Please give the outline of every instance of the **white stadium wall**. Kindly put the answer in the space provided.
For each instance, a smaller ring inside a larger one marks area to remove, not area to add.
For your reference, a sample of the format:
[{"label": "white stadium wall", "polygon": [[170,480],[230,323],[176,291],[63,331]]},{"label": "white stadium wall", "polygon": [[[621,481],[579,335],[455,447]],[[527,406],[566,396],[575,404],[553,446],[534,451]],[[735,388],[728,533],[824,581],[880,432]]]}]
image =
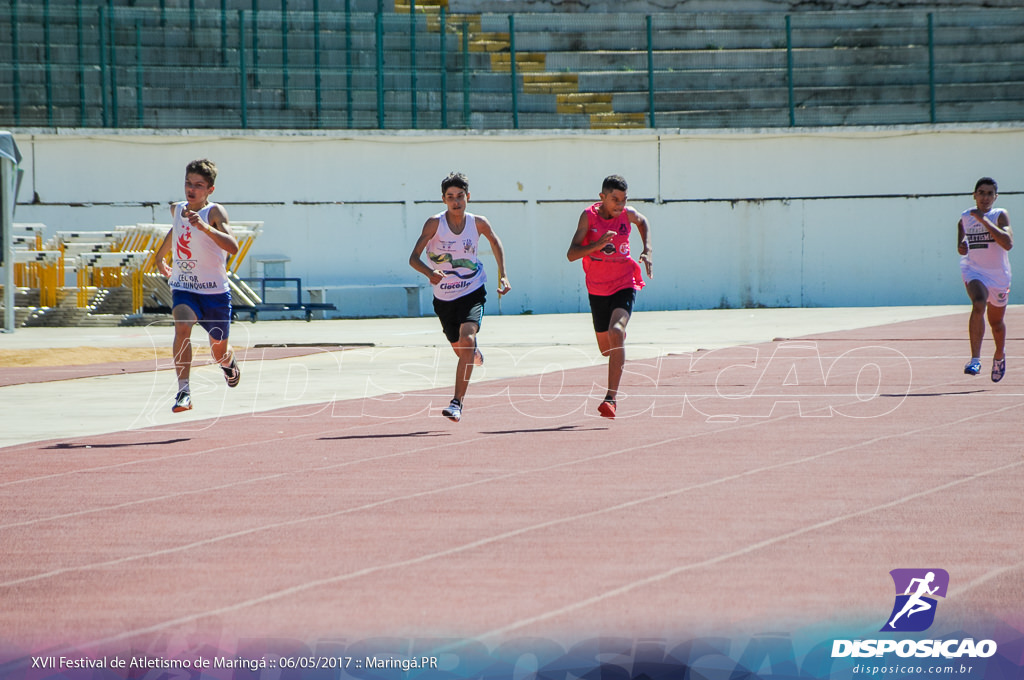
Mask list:
[{"label": "white stadium wall", "polygon": [[[488,216],[504,243],[513,292],[502,301],[502,314],[586,311],[581,265],[567,262],[564,255],[581,210],[597,198],[603,176],[618,172],[629,180],[631,204],[650,218],[656,275],[638,298],[638,310],[766,306],[849,306],[955,304],[965,302],[955,251],[955,224],[960,211],[972,205],[970,195],[976,178],[988,174],[1000,181],[1000,202],[1015,222],[1024,212],[1024,125],[726,131],[528,132],[181,132],[15,131],[26,173],[14,221],[45,223],[48,236],[58,230],[106,230],[122,224],[169,221],[168,204],[181,198],[185,163],[209,156],[221,169],[214,199],[226,205],[232,221],[264,220],[265,226],[248,260],[287,258],[286,276],[302,277],[304,288],[321,288],[344,316],[405,315],[407,308],[403,290],[373,285],[426,282],[407,265],[408,255],[426,217],[441,210],[440,181],[451,170],[463,170],[471,181],[471,210]],[[492,258],[483,255],[490,277],[496,277]],[[429,295],[424,293],[421,310],[429,314]]]}]

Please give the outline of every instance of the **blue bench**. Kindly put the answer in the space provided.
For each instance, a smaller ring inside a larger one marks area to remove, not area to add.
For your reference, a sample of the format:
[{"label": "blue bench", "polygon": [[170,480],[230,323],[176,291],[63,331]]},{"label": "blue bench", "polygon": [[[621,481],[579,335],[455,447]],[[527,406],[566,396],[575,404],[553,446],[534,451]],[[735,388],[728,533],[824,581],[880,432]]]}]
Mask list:
[{"label": "blue bench", "polygon": [[[300,311],[304,313],[307,322],[311,322],[313,312],[330,310],[336,311],[336,306],[331,303],[323,303],[303,302],[301,278],[291,277],[265,277],[261,278],[241,278],[243,282],[258,293],[260,302],[253,304],[233,303],[233,315],[236,316],[240,313],[248,313],[252,322],[257,321],[259,312],[275,312]],[[294,284],[295,299],[281,302],[266,302],[268,283],[271,289],[275,291],[285,287],[289,284]]]}]

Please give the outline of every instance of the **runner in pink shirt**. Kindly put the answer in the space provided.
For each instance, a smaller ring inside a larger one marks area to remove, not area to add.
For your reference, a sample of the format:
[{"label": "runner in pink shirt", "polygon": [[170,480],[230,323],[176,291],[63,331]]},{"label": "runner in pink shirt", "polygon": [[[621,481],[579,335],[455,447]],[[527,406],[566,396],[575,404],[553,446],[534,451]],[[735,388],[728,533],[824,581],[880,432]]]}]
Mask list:
[{"label": "runner in pink shirt", "polygon": [[[648,278],[652,277],[652,256],[649,221],[642,214],[627,205],[627,182],[620,175],[611,175],[603,181],[600,201],[583,211],[567,254],[568,261],[582,260],[597,341],[601,353],[609,358],[607,394],[597,410],[603,417],[615,418],[616,400],[625,361],[624,340],[636,293],[644,284],[639,263],[644,263]],[[645,247],[636,261],[631,257],[629,239],[632,224],[636,226]]]}]

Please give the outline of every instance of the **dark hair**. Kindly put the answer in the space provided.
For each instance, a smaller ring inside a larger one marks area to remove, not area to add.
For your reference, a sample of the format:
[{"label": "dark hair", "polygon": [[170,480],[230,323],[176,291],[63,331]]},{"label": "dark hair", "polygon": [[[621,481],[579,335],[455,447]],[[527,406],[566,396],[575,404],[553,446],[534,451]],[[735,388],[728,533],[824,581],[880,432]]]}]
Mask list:
[{"label": "dark hair", "polygon": [[603,180],[602,187],[602,193],[606,193],[613,190],[627,191],[627,181],[620,175],[610,175]]},{"label": "dark hair", "polygon": [[975,189],[976,192],[980,186],[987,184],[992,185],[996,193],[998,193],[998,187],[997,183],[993,178],[989,177],[982,177],[976,182]]},{"label": "dark hair", "polygon": [[441,182],[442,196],[446,193],[447,189],[454,186],[468,192],[469,190],[469,182],[467,177],[463,174],[459,172],[452,172]]},{"label": "dark hair", "polygon": [[199,159],[189,163],[186,168],[185,174],[197,174],[205,178],[211,187],[215,185],[217,174],[217,167],[213,162],[207,159]]}]

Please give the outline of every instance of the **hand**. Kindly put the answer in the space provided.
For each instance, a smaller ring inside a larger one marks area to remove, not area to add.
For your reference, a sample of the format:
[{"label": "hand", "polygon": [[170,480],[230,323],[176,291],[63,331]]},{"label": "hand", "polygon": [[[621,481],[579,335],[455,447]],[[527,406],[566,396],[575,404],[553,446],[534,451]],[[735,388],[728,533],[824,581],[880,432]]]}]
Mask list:
[{"label": "hand", "polygon": [[968,251],[968,245],[962,241],[958,243],[957,247],[959,255],[967,255]]},{"label": "hand", "polygon": [[445,278],[446,274],[444,271],[435,269],[430,272],[429,279],[432,285],[436,285],[441,283],[441,281]]},{"label": "hand", "polygon": [[645,249],[640,255],[638,259],[639,262],[644,264],[646,272],[648,278],[653,278],[652,269],[653,265],[650,251]]},{"label": "hand", "polygon": [[502,275],[499,279],[497,291],[498,295],[501,296],[508,293],[512,289],[506,277]]},{"label": "hand", "polygon": [[157,268],[162,275],[169,278],[173,271],[166,259],[160,259],[157,263]]},{"label": "hand", "polygon": [[198,212],[192,211],[185,207],[182,212],[182,216],[189,221],[191,225],[199,230],[208,232],[212,230],[211,226],[200,219]]},{"label": "hand", "polygon": [[612,242],[616,235],[617,237],[617,232],[610,230],[605,232],[595,243],[599,246],[598,250],[602,249],[603,247]]}]

